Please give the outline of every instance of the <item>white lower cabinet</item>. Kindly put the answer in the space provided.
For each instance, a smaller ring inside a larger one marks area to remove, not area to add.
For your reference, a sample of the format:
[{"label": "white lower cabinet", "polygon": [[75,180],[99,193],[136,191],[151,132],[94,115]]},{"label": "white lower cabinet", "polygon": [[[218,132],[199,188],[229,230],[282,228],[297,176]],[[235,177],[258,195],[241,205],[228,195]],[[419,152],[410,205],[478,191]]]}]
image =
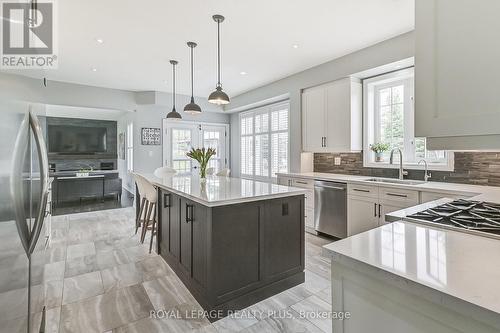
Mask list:
[{"label": "white lower cabinet", "polygon": [[354,235],[371,229],[376,227],[379,225],[378,210],[378,199],[368,197],[354,196],[348,196],[348,209],[347,220],[348,218],[347,230],[348,236]]},{"label": "white lower cabinet", "polygon": [[374,228],[386,224],[385,215],[392,212],[417,205],[419,202],[419,193],[418,191],[386,187],[373,186],[352,184],[348,184],[348,219],[347,223],[348,237]]},{"label": "white lower cabinet", "polygon": [[303,188],[308,190],[305,196],[305,230],[310,233],[317,234],[314,227],[314,181],[313,179],[284,176],[277,176],[277,182],[279,185],[296,187]]}]

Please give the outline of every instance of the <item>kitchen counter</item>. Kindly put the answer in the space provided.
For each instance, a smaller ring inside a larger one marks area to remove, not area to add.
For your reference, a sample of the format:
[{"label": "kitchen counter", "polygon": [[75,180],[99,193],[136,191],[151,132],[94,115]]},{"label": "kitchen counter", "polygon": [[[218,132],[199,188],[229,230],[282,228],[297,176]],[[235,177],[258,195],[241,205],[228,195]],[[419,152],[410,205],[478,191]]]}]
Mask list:
[{"label": "kitchen counter", "polygon": [[[402,304],[406,301],[404,294],[409,293],[410,297],[416,297],[448,310],[452,310],[491,326],[497,330],[500,329],[500,289],[497,284],[500,279],[500,262],[498,258],[500,251],[500,242],[494,239],[406,222],[395,222],[324,246],[324,253],[332,258],[332,279],[335,291],[342,287],[344,295],[348,294],[346,285],[349,279],[347,271],[351,270],[362,276],[369,276],[395,291],[401,287],[401,295],[396,296]],[[334,297],[334,311],[343,303],[349,299],[341,300]],[[468,332],[478,332],[483,330],[470,330],[464,329]],[[379,285],[379,292],[384,293]],[[344,281],[339,283],[340,278]],[[356,314],[352,313],[353,319]]]},{"label": "kitchen counter", "polygon": [[191,175],[176,175],[159,178],[151,174],[141,174],[154,185],[177,194],[183,196],[208,207],[213,207],[278,198],[300,195],[304,195],[307,191],[303,189],[299,188],[278,185],[270,182],[264,182],[232,177],[208,176],[205,183],[201,182],[199,177]]},{"label": "kitchen counter", "polygon": [[346,264],[350,262],[361,262],[376,268],[428,287],[500,314],[500,290],[498,283],[500,276],[500,262],[498,258],[500,251],[500,242],[491,238],[474,236],[465,233],[437,228],[406,222],[395,222],[324,246],[324,252],[334,260]]},{"label": "kitchen counter", "polygon": [[438,182],[430,181],[415,185],[371,182],[367,180],[379,177],[337,174],[310,172],[305,173],[279,173],[278,176],[292,177],[296,177],[312,179],[350,183],[388,187],[399,188],[421,191],[430,192],[448,193],[451,195],[461,195],[472,200],[496,202],[500,203],[500,187],[485,186],[465,184]]}]

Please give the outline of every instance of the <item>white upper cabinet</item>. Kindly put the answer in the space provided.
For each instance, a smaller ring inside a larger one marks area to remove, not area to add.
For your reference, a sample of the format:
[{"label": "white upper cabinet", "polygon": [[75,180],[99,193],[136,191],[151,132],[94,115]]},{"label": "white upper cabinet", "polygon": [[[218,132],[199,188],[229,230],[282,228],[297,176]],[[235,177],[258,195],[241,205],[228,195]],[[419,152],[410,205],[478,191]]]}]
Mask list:
[{"label": "white upper cabinet", "polygon": [[498,44],[500,1],[496,0],[415,0],[416,12],[415,99],[416,118],[415,133],[417,137],[427,137],[428,149],[493,149],[500,148],[500,63],[500,42]]},{"label": "white upper cabinet", "polygon": [[325,121],[326,115],[326,92],[324,88],[318,88],[320,87],[306,90],[302,93],[302,113],[303,149],[304,151],[317,152],[322,152],[326,151],[326,147],[324,145],[324,138],[326,135],[326,125]]},{"label": "white upper cabinet", "polygon": [[362,147],[362,88],[359,80],[350,78],[345,78],[327,84],[304,90],[302,94],[302,120],[303,150],[311,152],[342,152],[361,151]]}]

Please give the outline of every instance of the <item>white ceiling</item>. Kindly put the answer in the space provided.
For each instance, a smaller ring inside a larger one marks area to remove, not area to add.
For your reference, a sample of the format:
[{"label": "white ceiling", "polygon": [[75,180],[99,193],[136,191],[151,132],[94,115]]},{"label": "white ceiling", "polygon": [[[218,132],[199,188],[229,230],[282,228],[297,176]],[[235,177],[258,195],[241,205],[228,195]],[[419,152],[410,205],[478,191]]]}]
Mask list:
[{"label": "white ceiling", "polygon": [[[152,90],[171,91],[171,69],[168,59],[175,59],[179,61],[177,81],[179,93],[190,94],[189,69],[189,50],[185,43],[192,40],[198,43],[195,53],[195,95],[207,96],[216,84],[216,24],[210,16],[219,13],[227,17],[221,26],[222,40],[222,82],[224,88],[231,97],[236,95],[411,30],[414,26],[414,0],[183,0],[179,1],[165,0],[57,0],[59,13],[59,69],[48,71],[48,79],[98,86],[138,91]],[[35,77],[40,74],[19,71],[18,73]],[[101,45],[95,41],[99,38],[105,40]],[[243,70],[249,74],[240,75]]]}]

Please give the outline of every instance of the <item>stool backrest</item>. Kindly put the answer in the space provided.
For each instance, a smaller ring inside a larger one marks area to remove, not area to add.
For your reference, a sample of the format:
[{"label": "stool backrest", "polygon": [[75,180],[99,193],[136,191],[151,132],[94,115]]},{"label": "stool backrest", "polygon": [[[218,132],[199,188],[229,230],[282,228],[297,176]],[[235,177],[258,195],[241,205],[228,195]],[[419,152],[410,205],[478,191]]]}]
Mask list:
[{"label": "stool backrest", "polygon": [[215,168],[211,167],[206,169],[206,174],[209,175],[213,175],[215,172]]},{"label": "stool backrest", "polygon": [[230,169],[228,168],[224,168],[226,169],[223,169],[216,174],[218,176],[224,176],[229,177],[230,175]]},{"label": "stool backrest", "polygon": [[168,176],[176,174],[178,172],[174,169],[169,167],[164,166],[164,167],[157,168],[154,172],[154,175],[159,178],[161,178],[165,176]]},{"label": "stool backrest", "polygon": [[140,196],[147,199],[150,203],[156,203],[157,199],[157,192],[155,187],[144,177],[138,174],[134,174],[134,177],[138,186]]}]

